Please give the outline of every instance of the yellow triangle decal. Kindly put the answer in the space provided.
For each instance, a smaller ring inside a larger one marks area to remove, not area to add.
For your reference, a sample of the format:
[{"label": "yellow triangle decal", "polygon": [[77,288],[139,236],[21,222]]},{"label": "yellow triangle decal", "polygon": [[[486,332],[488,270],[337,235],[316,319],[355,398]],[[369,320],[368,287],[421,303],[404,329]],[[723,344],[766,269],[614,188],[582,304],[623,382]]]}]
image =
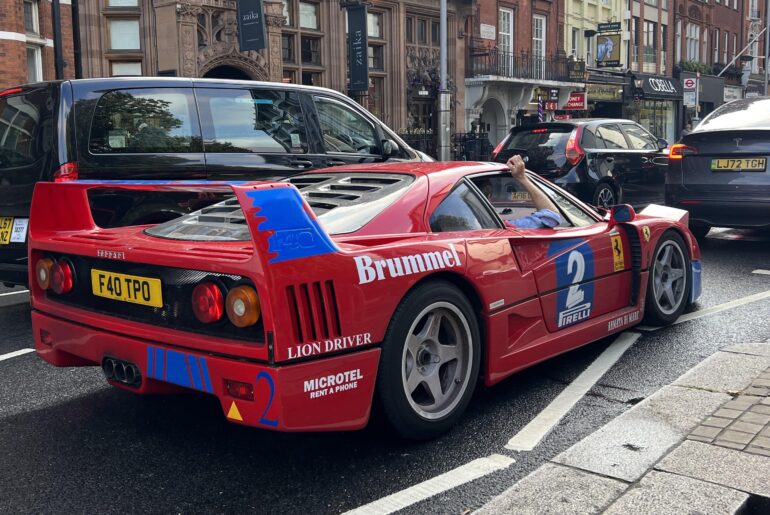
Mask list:
[{"label": "yellow triangle decal", "polygon": [[243,419],[239,411],[235,402],[233,401],[227,415],[227,418],[243,422]]}]

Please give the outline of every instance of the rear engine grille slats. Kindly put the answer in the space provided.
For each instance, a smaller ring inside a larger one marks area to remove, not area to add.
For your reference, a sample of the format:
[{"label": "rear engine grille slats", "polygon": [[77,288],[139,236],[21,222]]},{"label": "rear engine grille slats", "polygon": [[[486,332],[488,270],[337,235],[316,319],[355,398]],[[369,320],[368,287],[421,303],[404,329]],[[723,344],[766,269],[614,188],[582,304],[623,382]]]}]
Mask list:
[{"label": "rear engine grille slats", "polygon": [[288,286],[286,290],[290,313],[292,317],[294,335],[297,341],[301,343],[317,341],[340,336],[341,330],[337,303],[332,280]]}]

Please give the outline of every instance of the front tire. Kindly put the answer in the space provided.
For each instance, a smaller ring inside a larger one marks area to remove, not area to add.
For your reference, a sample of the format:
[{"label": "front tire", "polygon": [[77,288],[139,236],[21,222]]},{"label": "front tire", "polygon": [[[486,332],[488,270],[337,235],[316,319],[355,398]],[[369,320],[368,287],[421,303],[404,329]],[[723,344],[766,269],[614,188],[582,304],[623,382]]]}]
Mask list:
[{"label": "front tire", "polygon": [[377,392],[387,420],[397,433],[408,439],[423,440],[433,438],[449,430],[461,416],[471,399],[478,378],[480,359],[480,334],[477,321],[471,304],[462,292],[452,284],[442,281],[432,281],[419,286],[404,298],[393,316],[383,343],[377,382]]},{"label": "front tire", "polygon": [[668,230],[658,241],[649,273],[645,307],[645,322],[657,325],[668,325],[677,320],[687,306],[689,300],[691,285],[690,261],[686,245],[680,234]]}]

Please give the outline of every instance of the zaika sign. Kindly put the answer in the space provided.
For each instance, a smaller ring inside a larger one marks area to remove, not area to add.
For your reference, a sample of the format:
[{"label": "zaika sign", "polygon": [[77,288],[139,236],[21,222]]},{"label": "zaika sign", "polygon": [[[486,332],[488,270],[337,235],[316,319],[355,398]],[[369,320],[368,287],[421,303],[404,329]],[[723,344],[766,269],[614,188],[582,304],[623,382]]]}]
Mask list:
[{"label": "zaika sign", "polygon": [[237,8],[237,18],[239,45],[241,51],[255,50],[259,50],[266,47],[266,35],[263,5],[262,0],[239,0],[236,2]]},{"label": "zaika sign", "polygon": [[368,45],[367,22],[367,6],[365,4],[357,6],[352,6],[347,8],[348,16],[348,50],[349,72],[349,91],[368,91],[369,87],[368,66]]},{"label": "zaika sign", "polygon": [[569,98],[566,103],[562,108],[564,110],[586,110],[586,92],[571,92]]}]

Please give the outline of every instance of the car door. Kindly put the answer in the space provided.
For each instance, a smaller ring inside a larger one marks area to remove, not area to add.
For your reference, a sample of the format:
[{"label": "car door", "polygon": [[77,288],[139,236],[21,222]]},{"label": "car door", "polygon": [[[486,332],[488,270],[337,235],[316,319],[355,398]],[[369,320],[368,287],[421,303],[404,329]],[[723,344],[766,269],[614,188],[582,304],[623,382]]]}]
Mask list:
[{"label": "car door", "polygon": [[638,205],[653,203],[664,203],[665,174],[668,162],[667,156],[658,148],[658,140],[641,126],[635,123],[628,122],[619,124],[626,135],[633,155],[632,162],[635,173],[640,174],[638,181],[641,194]]},{"label": "car door", "polygon": [[310,128],[314,135],[314,140],[319,143],[321,163],[325,166],[333,166],[377,162],[384,161],[382,135],[375,123],[362,113],[338,99],[320,93],[309,95],[316,122]]},{"label": "car door", "polygon": [[629,152],[628,142],[616,122],[600,124],[596,130],[596,137],[604,146],[606,150],[600,152],[606,162],[612,162],[611,180],[615,189],[616,197],[621,202],[633,201],[632,199],[638,198],[641,194],[640,190],[639,177],[635,175],[634,169],[636,165],[633,153]]},{"label": "car door", "polygon": [[248,180],[282,178],[324,165],[312,158],[306,121],[299,94],[291,90],[240,87],[234,88],[214,88],[198,87],[195,91],[201,122],[207,169],[207,175],[210,180]]}]

